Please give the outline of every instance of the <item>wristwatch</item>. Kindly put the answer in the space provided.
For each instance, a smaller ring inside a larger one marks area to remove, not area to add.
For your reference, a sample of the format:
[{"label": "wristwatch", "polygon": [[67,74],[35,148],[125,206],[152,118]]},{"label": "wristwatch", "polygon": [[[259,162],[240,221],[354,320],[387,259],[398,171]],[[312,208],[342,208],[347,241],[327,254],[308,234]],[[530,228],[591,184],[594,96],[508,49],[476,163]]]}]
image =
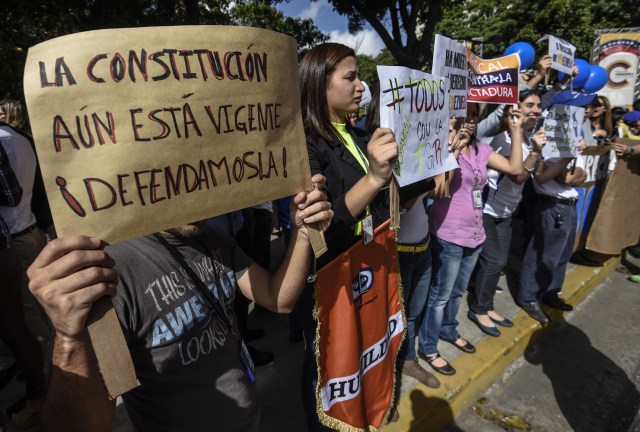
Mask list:
[{"label": "wristwatch", "polygon": [[630,151],[629,152],[630,155],[633,155],[635,152],[635,147],[633,146],[629,146]]}]

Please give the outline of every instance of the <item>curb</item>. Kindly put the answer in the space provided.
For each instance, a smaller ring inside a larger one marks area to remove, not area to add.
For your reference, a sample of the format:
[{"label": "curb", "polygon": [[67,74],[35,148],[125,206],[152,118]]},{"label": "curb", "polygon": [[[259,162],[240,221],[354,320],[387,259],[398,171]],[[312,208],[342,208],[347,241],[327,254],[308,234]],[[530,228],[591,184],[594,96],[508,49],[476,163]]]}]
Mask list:
[{"label": "curb", "polygon": [[[477,351],[474,355],[459,356],[450,362],[459,373],[443,380],[441,388],[434,390],[420,384],[401,396],[397,408],[401,418],[396,422],[385,425],[381,430],[385,432],[406,431],[439,431],[456,418],[463,410],[477,399],[485,389],[522,355],[536,333],[535,338],[548,331],[562,317],[563,311],[544,308],[551,320],[551,324],[544,327],[521,310],[511,319],[514,323],[513,327],[500,329],[502,333],[500,338],[485,337],[476,345]],[[574,306],[578,304],[602,282],[620,263],[620,257],[609,258],[601,267],[577,266],[567,274],[563,287],[562,299]]]}]

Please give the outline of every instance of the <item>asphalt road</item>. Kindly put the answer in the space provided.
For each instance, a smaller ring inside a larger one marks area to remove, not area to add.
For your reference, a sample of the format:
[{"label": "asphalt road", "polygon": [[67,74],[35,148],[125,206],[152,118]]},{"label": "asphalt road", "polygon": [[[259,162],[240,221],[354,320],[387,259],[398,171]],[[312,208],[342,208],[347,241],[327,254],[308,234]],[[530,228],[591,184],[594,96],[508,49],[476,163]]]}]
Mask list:
[{"label": "asphalt road", "polygon": [[[554,323],[554,328],[528,347],[524,356],[504,372],[474,404],[463,411],[446,431],[485,432],[513,431],[558,432],[570,431],[587,432],[613,432],[640,431],[640,284],[628,281],[622,273],[612,272],[572,313],[566,313],[560,321]],[[628,265],[638,273],[638,259]]]}]

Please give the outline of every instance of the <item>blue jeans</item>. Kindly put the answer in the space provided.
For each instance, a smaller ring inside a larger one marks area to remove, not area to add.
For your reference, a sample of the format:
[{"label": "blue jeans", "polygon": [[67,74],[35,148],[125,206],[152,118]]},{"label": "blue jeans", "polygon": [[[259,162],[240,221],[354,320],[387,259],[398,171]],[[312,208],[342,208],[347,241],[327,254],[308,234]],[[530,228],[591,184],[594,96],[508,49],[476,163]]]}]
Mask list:
[{"label": "blue jeans", "polygon": [[437,344],[439,338],[447,340],[454,341],[460,337],[457,328],[458,322],[456,318],[462,296],[468,285],[469,280],[479,255],[482,249],[481,245],[475,248],[463,247],[432,236],[431,244],[433,276],[429,290],[424,320],[420,328],[419,341],[419,352],[428,355],[438,353]]},{"label": "blue jeans", "polygon": [[405,313],[407,321],[406,336],[398,354],[398,358],[404,360],[412,360],[416,358],[415,346],[416,326],[419,326],[423,316],[431,279],[431,251],[428,249],[423,252],[414,253],[412,252],[398,252],[401,281],[403,289],[403,294]]},{"label": "blue jeans", "polygon": [[[576,207],[563,204],[555,204],[541,199],[536,204],[534,212],[534,220],[533,232],[525,251],[522,268],[520,287],[517,300],[519,305],[539,301],[545,296],[554,296],[561,290],[566,271],[566,266],[572,254],[576,236],[577,222]],[[558,224],[558,217],[562,220],[562,224]]]}]

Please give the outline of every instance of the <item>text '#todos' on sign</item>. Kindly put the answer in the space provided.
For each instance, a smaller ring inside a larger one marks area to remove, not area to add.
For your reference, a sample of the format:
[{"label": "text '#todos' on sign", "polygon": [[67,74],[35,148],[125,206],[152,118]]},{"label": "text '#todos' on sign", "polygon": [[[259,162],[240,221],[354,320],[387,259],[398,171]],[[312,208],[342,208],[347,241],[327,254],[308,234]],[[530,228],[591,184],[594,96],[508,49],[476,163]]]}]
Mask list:
[{"label": "text '#todos' on sign", "polygon": [[40,162],[57,229],[59,234],[79,233],[99,236],[109,241],[120,240],[221,214],[295,193],[308,187],[310,175],[300,115],[296,44],[293,38],[265,30],[239,27],[196,26],[106,30],[75,34],[43,43],[30,50],[25,73],[25,90]]},{"label": "text '#todos' on sign", "polygon": [[381,92],[380,115],[380,125],[392,129],[398,143],[398,158],[392,170],[400,186],[408,185],[448,170],[456,166],[454,158],[450,158],[447,149],[449,106],[449,82],[447,78],[431,75],[423,72],[396,66],[377,66]]}]

